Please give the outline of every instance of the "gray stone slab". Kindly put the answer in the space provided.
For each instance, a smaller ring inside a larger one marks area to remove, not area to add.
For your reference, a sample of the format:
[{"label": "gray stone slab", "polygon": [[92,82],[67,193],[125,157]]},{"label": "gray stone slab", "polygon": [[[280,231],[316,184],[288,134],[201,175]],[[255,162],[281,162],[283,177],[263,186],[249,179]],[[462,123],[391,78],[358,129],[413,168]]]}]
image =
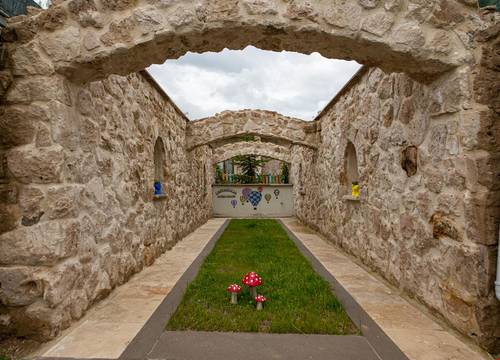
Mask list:
[{"label": "gray stone slab", "polygon": [[361,336],[304,335],[300,334],[277,334],[243,333],[202,332],[182,331],[166,331],[161,337],[148,355],[148,359],[163,360],[222,360],[226,359],[239,360],[274,359],[299,360],[380,360],[366,339]]}]

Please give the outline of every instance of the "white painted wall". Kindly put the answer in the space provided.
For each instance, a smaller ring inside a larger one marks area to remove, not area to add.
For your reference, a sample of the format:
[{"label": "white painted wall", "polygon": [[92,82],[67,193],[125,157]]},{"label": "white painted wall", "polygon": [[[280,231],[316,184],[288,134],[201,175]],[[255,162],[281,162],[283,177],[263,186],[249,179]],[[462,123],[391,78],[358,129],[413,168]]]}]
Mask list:
[{"label": "white painted wall", "polygon": [[227,217],[243,217],[261,217],[265,218],[274,217],[286,217],[294,215],[293,204],[293,185],[215,185],[212,187],[213,195],[213,204],[214,216]]}]

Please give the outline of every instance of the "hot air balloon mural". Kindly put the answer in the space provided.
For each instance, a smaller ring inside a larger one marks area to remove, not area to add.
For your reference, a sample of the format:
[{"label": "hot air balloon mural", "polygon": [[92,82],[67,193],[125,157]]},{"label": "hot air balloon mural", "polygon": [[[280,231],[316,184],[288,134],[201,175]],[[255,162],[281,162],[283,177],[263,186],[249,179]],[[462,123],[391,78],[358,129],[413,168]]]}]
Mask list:
[{"label": "hot air balloon mural", "polygon": [[259,192],[262,192],[263,191],[263,187],[261,186],[259,186],[258,189]]},{"label": "hot air balloon mural", "polygon": [[231,200],[231,204],[233,208],[236,208],[236,206],[238,203],[236,199],[232,199],[234,200]]},{"label": "hot air balloon mural", "polygon": [[245,196],[241,195],[240,198],[241,204],[244,205],[247,200]]},{"label": "hot air balloon mural", "polygon": [[250,188],[245,188],[242,190],[242,194],[248,202],[249,199],[249,196],[252,191]]},{"label": "hot air balloon mural", "polygon": [[270,193],[266,193],[265,196],[265,198],[268,204],[269,204],[270,200],[271,200],[272,196]]},{"label": "hot air balloon mural", "polygon": [[248,199],[254,208],[254,210],[257,210],[257,207],[260,202],[262,198],[262,193],[261,193],[257,191],[253,191],[249,194]]},{"label": "hot air balloon mural", "polygon": [[276,195],[276,199],[278,199],[280,192],[280,190],[279,189],[275,189],[274,192],[275,197]]}]

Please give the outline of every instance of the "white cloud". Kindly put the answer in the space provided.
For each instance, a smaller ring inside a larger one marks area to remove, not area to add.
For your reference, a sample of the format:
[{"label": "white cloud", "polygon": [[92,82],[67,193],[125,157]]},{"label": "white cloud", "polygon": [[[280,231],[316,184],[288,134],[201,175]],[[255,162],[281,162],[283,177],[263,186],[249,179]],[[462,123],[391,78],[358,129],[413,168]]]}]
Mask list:
[{"label": "white cloud", "polygon": [[259,109],[273,110],[283,114],[311,121],[316,115],[343,86],[361,66],[355,62],[327,59],[316,53],[309,55],[287,52],[280,53],[260,50],[253,47],[248,47],[241,51],[225,50],[220,53],[188,54],[177,60],[169,60],[162,65],[153,65],[148,69],[155,78],[190,119],[197,119],[213,115],[224,110]]}]

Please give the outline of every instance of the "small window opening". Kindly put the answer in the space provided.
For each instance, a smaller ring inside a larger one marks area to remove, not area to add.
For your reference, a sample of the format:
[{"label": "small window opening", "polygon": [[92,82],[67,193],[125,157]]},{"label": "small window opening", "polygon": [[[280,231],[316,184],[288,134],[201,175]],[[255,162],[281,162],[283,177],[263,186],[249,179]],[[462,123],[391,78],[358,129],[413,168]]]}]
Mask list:
[{"label": "small window opening", "polygon": [[163,141],[159,136],[155,142],[154,151],[154,171],[155,175],[154,180],[154,195],[164,195],[164,186],[165,176],[164,172],[165,160],[165,149]]},{"label": "small window opening", "polygon": [[358,167],[357,156],[355,147],[353,143],[349,141],[346,148],[345,155],[344,169],[345,177],[346,194],[348,194],[355,198],[359,198],[360,193],[360,189]]}]

